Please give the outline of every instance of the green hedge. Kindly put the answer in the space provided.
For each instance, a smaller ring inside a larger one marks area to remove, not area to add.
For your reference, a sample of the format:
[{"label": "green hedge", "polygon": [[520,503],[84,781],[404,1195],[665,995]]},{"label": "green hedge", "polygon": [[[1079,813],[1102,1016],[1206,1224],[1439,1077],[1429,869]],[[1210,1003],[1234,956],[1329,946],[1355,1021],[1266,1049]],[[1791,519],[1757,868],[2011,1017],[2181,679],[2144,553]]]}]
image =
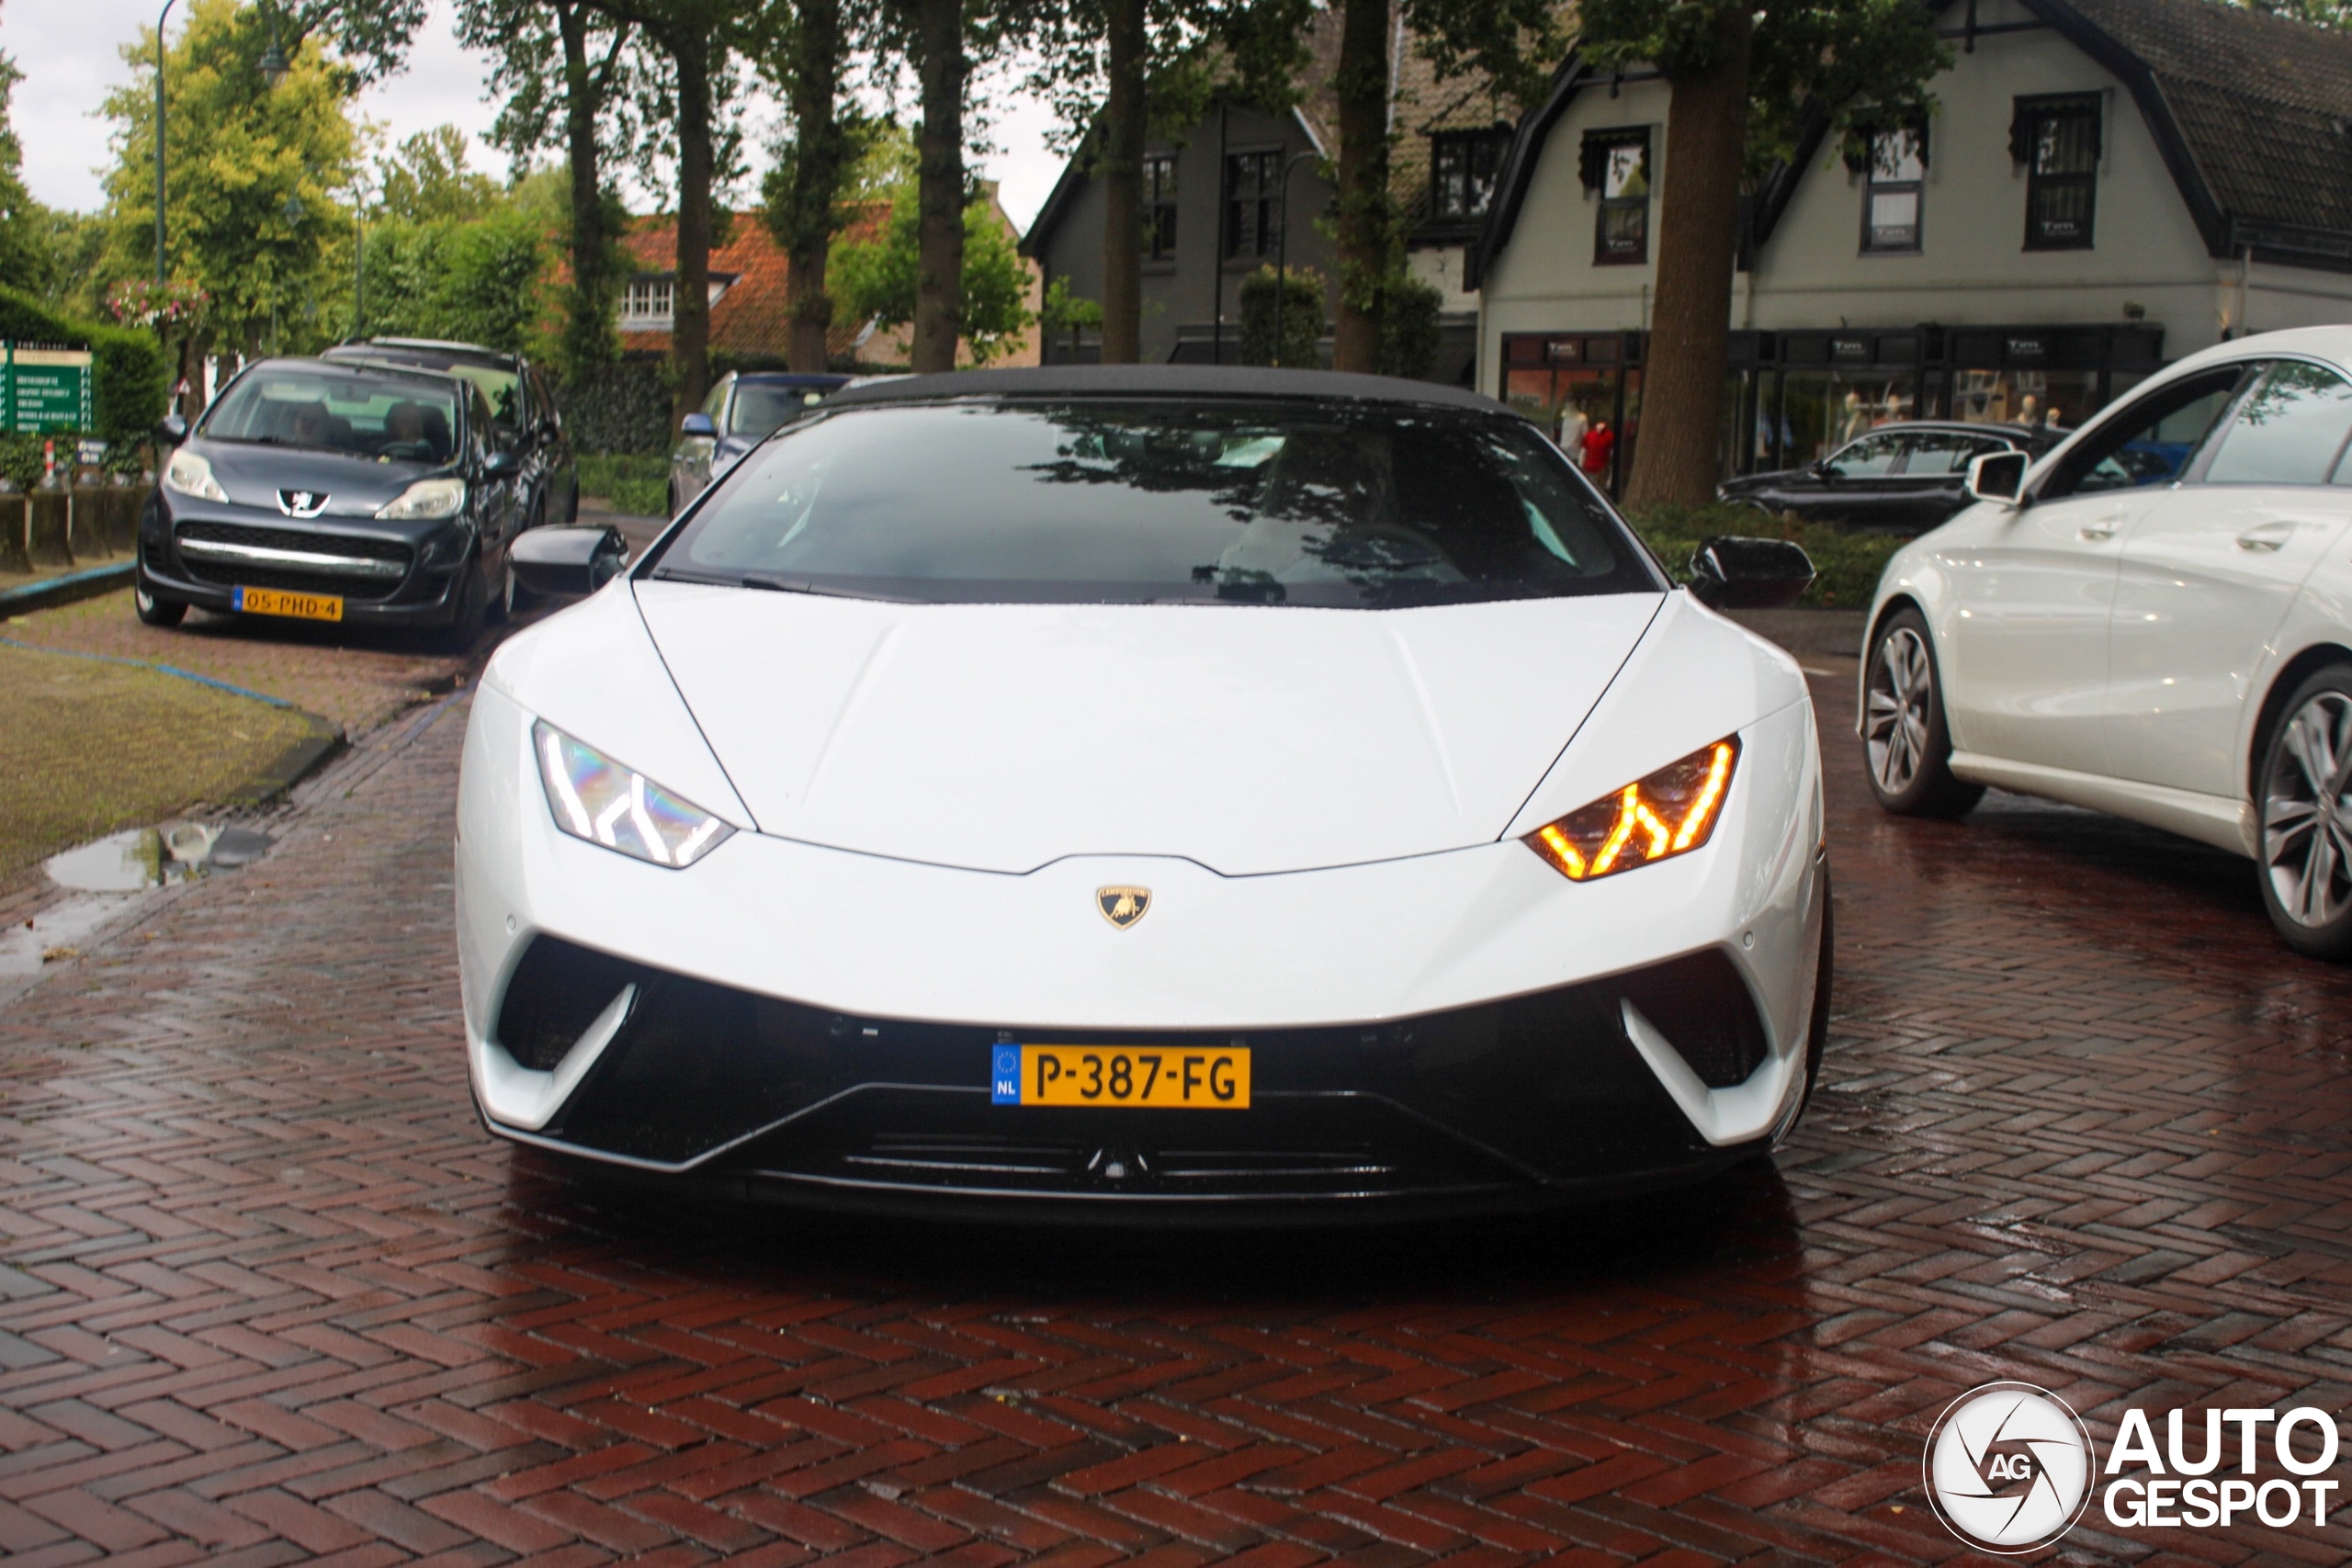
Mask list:
[{"label": "green hedge", "polygon": [[666,516],[670,467],[668,457],[582,453],[577,458],[579,483],[582,494],[604,498],[618,513],[641,516]]},{"label": "green hedge", "polygon": [[169,383],[162,344],[145,332],[81,321],[59,315],[22,292],[0,287],[0,339],[86,348],[94,355],[93,383],[95,434],[122,446],[145,441],[168,405]]},{"label": "green hedge", "polygon": [[575,450],[598,454],[666,454],[671,445],[671,395],[662,361],[627,359],[601,367],[582,382],[560,389],[557,396]]},{"label": "green hedge", "polygon": [[1717,503],[1696,507],[1660,506],[1627,511],[1627,520],[1668,566],[1678,581],[1689,581],[1689,558],[1704,538],[1719,536],[1769,536],[1792,540],[1806,550],[1817,574],[1800,602],[1804,605],[1867,610],[1886,561],[1909,540],[1906,536],[1853,531],[1827,523],[1801,521],[1792,514],[1771,515],[1751,507]]}]

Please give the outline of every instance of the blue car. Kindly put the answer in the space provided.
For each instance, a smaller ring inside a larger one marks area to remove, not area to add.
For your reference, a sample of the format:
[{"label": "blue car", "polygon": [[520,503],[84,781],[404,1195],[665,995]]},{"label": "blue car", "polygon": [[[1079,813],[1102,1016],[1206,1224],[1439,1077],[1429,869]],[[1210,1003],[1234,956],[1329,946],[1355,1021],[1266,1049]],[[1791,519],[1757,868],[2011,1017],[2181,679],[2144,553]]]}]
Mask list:
[{"label": "blue car", "polygon": [[685,416],[672,458],[668,500],[669,515],[675,516],[731,465],[782,426],[852,379],[848,375],[781,372],[729,373],[718,379],[701,409]]}]

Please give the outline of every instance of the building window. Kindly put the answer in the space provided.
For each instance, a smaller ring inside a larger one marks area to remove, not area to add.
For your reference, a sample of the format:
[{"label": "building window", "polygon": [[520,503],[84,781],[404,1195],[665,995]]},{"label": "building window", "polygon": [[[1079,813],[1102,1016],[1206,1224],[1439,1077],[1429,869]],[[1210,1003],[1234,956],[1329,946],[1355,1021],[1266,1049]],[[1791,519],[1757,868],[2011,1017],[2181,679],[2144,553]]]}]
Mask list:
[{"label": "building window", "polygon": [[1231,154],[1227,157],[1226,178],[1227,221],[1225,252],[1228,257],[1265,256],[1274,254],[1280,239],[1279,185],[1283,154],[1278,150]]},{"label": "building window", "polygon": [[1177,231],[1177,159],[1173,153],[1155,153],[1145,156],[1142,166],[1142,197],[1145,256],[1151,261],[1169,260],[1174,257]]},{"label": "building window", "polygon": [[1651,185],[1648,128],[1588,132],[1582,148],[1581,173],[1586,189],[1599,196],[1594,257],[1595,265],[1641,265],[1647,261],[1647,221]]},{"label": "building window", "polygon": [[1869,136],[1868,163],[1864,172],[1864,224],[1861,249],[1867,253],[1917,253],[1922,245],[1921,210],[1926,157],[1925,132],[1918,127],[1895,130],[1872,131]]},{"label": "building window", "polygon": [[1438,222],[1467,222],[1482,218],[1489,206],[1510,135],[1507,130],[1432,132],[1430,219]]},{"label": "building window", "polygon": [[631,279],[625,288],[621,313],[623,325],[650,326],[668,326],[673,317],[674,281],[666,277],[640,277]]},{"label": "building window", "polygon": [[2030,250],[2092,247],[2097,169],[2101,154],[2101,99],[2097,94],[2016,99],[2011,133],[2012,158],[2028,171],[2028,213],[2024,247]]}]

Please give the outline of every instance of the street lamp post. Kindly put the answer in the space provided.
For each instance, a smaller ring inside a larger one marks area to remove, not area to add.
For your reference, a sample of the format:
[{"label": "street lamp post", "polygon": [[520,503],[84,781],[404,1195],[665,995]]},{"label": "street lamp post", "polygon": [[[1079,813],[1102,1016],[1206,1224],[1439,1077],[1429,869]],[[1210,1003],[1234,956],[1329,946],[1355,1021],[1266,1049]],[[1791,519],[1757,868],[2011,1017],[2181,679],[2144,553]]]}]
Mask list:
[{"label": "street lamp post", "polygon": [[1291,175],[1302,163],[1321,158],[1320,152],[1310,151],[1294,155],[1285,164],[1281,177],[1278,199],[1279,204],[1277,290],[1273,365],[1278,367],[1282,365],[1288,309],[1286,267],[1287,240],[1290,224],[1288,189]]},{"label": "street lamp post", "polygon": [[165,158],[164,145],[165,112],[165,87],[164,79],[166,57],[164,29],[168,16],[176,0],[166,0],[158,19],[157,72],[155,107],[155,281],[160,288],[166,281]]}]

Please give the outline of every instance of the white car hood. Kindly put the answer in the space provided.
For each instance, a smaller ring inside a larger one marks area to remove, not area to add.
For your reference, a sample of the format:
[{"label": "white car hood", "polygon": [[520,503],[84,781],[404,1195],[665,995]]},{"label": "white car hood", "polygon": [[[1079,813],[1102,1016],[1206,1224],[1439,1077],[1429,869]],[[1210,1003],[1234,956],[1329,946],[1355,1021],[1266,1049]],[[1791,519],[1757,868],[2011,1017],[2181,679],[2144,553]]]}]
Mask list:
[{"label": "white car hood", "polygon": [[1225,874],[1250,874],[1369,863],[1488,843],[1501,835],[1642,637],[1662,601],[1655,592],[1376,612],[1262,606],[907,604],[646,581],[632,584],[647,625],[691,712],[762,832],[817,844],[950,866],[1018,874],[1076,854],[1181,855]]}]

